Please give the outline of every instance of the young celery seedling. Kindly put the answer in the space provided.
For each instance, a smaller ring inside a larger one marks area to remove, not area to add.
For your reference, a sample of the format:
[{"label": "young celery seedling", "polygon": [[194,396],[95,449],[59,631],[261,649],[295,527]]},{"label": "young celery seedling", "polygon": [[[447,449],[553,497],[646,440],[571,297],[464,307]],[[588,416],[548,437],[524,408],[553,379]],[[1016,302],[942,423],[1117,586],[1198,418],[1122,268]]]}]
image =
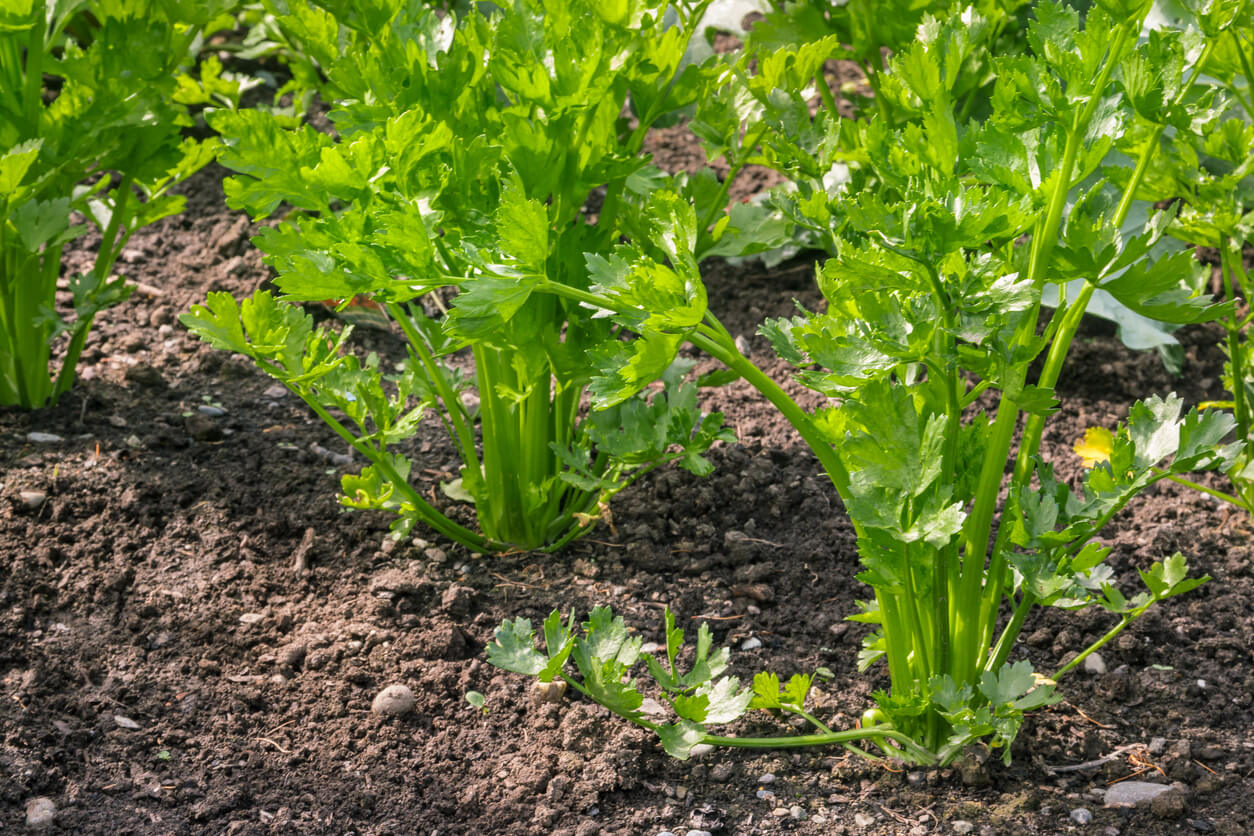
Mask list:
[{"label": "young celery seedling", "polygon": [[[543,288],[602,308],[641,337],[609,362],[593,390],[603,405],[631,395],[667,359],[667,349],[683,338],[721,359],[777,404],[814,450],[835,484],[857,533],[862,575],[875,594],[856,619],[879,626],[864,644],[860,665],[886,661],[892,688],[874,695],[884,721],[862,737],[908,760],[949,762],[976,739],[1007,752],[1027,711],[1056,700],[1053,681],[1155,603],[1200,585],[1178,553],[1140,573],[1148,590],[1129,600],[1119,592],[1096,535],[1135,495],[1164,477],[1231,466],[1242,445],[1224,443],[1234,424],[1225,413],[1187,413],[1175,396],[1137,402],[1113,437],[1110,460],[1090,470],[1079,490],[1059,481],[1038,454],[1044,421],[1057,410],[1054,388],[1091,290],[1043,317],[1044,286],[1082,279],[1145,316],[1174,323],[1203,322],[1231,310],[1191,294],[1180,281],[1197,267],[1186,253],[1154,259],[1150,251],[1171,218],[1160,214],[1131,240],[1120,235],[1130,204],[1159,152],[1163,124],[1199,124],[1208,100],[1189,97],[1214,49],[1213,38],[1192,51],[1186,33],[1170,32],[1136,45],[1148,3],[1107,1],[1094,6],[1085,17],[1055,2],[1040,3],[1027,34],[1032,53],[994,60],[998,78],[988,120],[958,122],[953,95],[961,62],[946,62],[966,37],[958,28],[928,22],[923,46],[894,58],[889,71],[919,104],[917,114],[898,128],[874,119],[859,131],[861,163],[843,200],[821,208],[837,252],[817,272],[827,311],[767,323],[762,329],[807,385],[835,399],[832,406],[808,415],[743,358],[703,304],[674,317],[681,290],[699,281],[690,254],[696,238],[695,219],[679,200],[655,194],[650,215],[669,248],[668,267],[624,246],[609,260],[590,259],[597,282],[588,292]],[[1046,678],[1010,656],[1028,614],[1037,606],[1101,607],[1120,617],[1112,631]],[[704,727],[734,712],[707,713],[715,692],[706,689],[707,714],[685,701],[679,743],[658,729],[672,754],[710,737]],[[1145,135],[1132,169],[1109,169],[1087,184],[1125,125]],[[588,694],[588,670],[621,683],[627,660],[595,655],[579,667]],[[997,394],[995,418],[974,406],[981,394]],[[525,644],[522,630],[507,627],[497,646]],[[821,733],[802,741],[850,743]],[[1019,451],[1012,455],[1012,439],[1024,417]],[[1045,356],[1036,381],[1029,382],[1032,363]],[[786,738],[751,745],[793,746]]]}]

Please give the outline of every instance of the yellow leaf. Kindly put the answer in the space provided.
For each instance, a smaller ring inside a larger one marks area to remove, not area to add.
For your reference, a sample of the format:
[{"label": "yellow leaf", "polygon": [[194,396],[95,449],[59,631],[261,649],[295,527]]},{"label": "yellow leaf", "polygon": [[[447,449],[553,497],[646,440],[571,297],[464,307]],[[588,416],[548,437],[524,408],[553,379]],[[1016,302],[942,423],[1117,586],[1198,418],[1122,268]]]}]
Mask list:
[{"label": "yellow leaf", "polygon": [[1086,430],[1084,437],[1075,443],[1073,448],[1074,452],[1083,459],[1084,466],[1090,468],[1101,462],[1109,461],[1113,446],[1114,435],[1107,429],[1103,427],[1091,427]]}]

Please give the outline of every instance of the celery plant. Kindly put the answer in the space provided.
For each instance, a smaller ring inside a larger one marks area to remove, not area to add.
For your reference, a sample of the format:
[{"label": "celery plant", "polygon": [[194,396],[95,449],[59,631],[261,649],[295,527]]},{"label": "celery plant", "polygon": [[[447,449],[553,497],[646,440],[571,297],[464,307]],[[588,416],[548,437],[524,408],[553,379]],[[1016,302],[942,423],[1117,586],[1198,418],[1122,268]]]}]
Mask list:
[{"label": "celery plant", "polygon": [[[301,47],[324,73],[335,136],[287,125],[268,113],[219,111],[208,120],[224,137],[223,163],[242,175],[227,181],[228,204],[262,218],[290,206],[282,222],[257,236],[285,301],[350,300],[361,294],[381,302],[406,339],[409,358],[398,377],[350,354],[346,337],[315,330],[306,315],[262,292],[241,306],[219,294],[182,318],[189,328],[218,347],[246,353],[297,393],[371,465],[342,481],[346,505],[394,511],[398,537],[421,521],[474,550],[555,548],[586,531],[609,497],[651,468],[670,460],[701,474],[711,467],[700,454],[716,440],[730,438],[717,417],[697,411],[694,384],[683,384],[671,354],[646,383],[663,378],[666,392],[625,402],[612,411],[585,417],[580,405],[601,354],[615,352],[619,326],[572,299],[534,291],[546,286],[585,290],[591,281],[582,253],[605,251],[623,236],[646,239],[652,230],[636,217],[634,195],[649,190],[654,172],[641,148],[656,121],[696,102],[708,70],[684,62],[685,50],[709,2],[518,1],[488,15],[439,16],[420,3],[394,0],[372,4],[267,2],[289,43]],[[437,413],[463,462],[459,479],[445,491],[474,503],[480,532],[455,522],[409,484],[409,461],[399,447],[429,408]],[[429,318],[418,300],[442,286],[460,288],[448,318]],[[466,375],[443,360],[468,346],[474,374]],[[602,187],[606,197],[595,219],[584,211],[590,194]],[[472,381],[479,397],[477,413],[461,397]],[[662,19],[673,11],[679,23],[667,28]]]},{"label": "celery plant", "polygon": [[[594,388],[604,406],[631,395],[683,338],[728,364],[777,405],[815,451],[840,495],[857,533],[863,580],[874,593],[854,619],[878,625],[859,655],[861,668],[885,661],[892,687],[874,695],[879,708],[866,728],[834,732],[804,711],[805,676],[784,685],[760,675],[750,693],[709,662],[710,635],[699,636],[696,668],[680,676],[672,666],[681,633],[666,625],[670,671],[648,659],[650,670],[678,716],[669,726],[644,719],[628,672],[637,655],[607,612],[593,613],[581,636],[555,616],[545,624],[546,654],[532,650],[530,624],[504,623],[488,651],[490,660],[511,670],[565,680],[629,719],[657,730],[670,753],[683,757],[696,742],[757,746],[839,744],[859,751],[867,741],[911,762],[949,762],[976,739],[1008,750],[1026,712],[1056,700],[1054,681],[1155,603],[1198,586],[1178,553],[1140,573],[1147,590],[1129,599],[1117,589],[1097,534],[1145,487],[1188,471],[1231,467],[1243,444],[1225,442],[1235,424],[1224,412],[1187,412],[1176,396],[1138,401],[1111,440],[1111,454],[1076,487],[1062,483],[1039,453],[1043,424],[1057,409],[1055,387],[1089,297],[1099,287],[1142,315],[1170,323],[1201,322],[1232,311],[1187,289],[1197,266],[1186,252],[1157,258],[1150,251],[1172,219],[1166,212],[1149,219],[1140,235],[1122,236],[1129,208],[1161,154],[1165,130],[1204,124],[1214,102],[1195,93],[1221,38],[1174,30],[1137,42],[1149,4],[1144,0],[1099,0],[1084,16],[1056,2],[1039,2],[1027,31],[1028,53],[993,59],[996,80],[987,120],[965,119],[957,97],[972,11],[954,10],[947,25],[925,20],[918,46],[898,55],[888,67],[910,117],[894,126],[877,117],[858,128],[859,164],[839,202],[799,201],[796,209],[829,235],[835,255],[817,270],[827,311],[767,322],[762,329],[804,383],[833,399],[829,407],[808,415],[746,360],[704,305],[657,305],[655,275],[669,269],[676,290],[699,281],[689,254],[697,235],[695,219],[674,197],[653,196],[653,215],[671,228],[669,268],[625,247],[610,261],[591,260],[598,282],[587,292],[555,287],[546,289],[599,307],[641,335],[631,351],[610,359]],[[1045,678],[1011,656],[1027,615],[1040,605],[1074,609],[1097,605],[1118,617],[1108,634]],[[740,739],[711,736],[706,727],[738,716],[749,707],[785,709],[809,719],[817,732],[800,738]],[[1084,279],[1081,297],[1050,312],[1041,307],[1045,287]],[[1110,165],[1107,152],[1124,133],[1140,138],[1129,167]],[[996,398],[994,416],[977,406],[982,395]]]},{"label": "celery plant", "polygon": [[[188,60],[204,25],[229,2],[66,2],[15,0],[0,10],[0,404],[32,409],[52,405],[72,385],[76,364],[95,316],[130,293],[122,278],[111,274],[116,259],[134,230],[181,210],[184,198],[169,193],[170,188],[212,158],[212,147],[179,136],[187,114],[172,102],[177,67]],[[75,211],[96,224],[103,237],[90,270],[68,278],[75,317],[68,321],[57,312],[55,297],[63,247],[87,229],[71,220]],[[54,348],[64,336],[65,346],[59,371],[50,370]]]}]

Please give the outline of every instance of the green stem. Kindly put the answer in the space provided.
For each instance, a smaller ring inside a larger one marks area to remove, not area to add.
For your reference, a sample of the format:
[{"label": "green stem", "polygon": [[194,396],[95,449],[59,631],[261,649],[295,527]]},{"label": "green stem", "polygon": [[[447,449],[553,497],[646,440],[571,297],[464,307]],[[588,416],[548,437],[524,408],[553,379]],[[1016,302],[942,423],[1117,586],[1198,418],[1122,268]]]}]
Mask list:
[{"label": "green stem", "polygon": [[[720,214],[724,213],[727,208],[727,200],[731,186],[739,173],[747,163],[747,156],[743,156],[732,163],[727,174],[720,185],[719,191],[698,228],[698,235],[706,236]],[[767,130],[764,122],[754,130],[747,133],[744,141],[741,146],[741,152],[751,153]],[[697,252],[693,254],[699,261],[702,257],[703,252]]]},{"label": "green stem", "polygon": [[815,75],[815,80],[822,103],[832,117],[839,117],[839,114],[836,102],[830,86],[827,81],[824,69],[821,65]]},{"label": "green stem", "polygon": [[1056,681],[1081,663],[1084,659],[1116,637],[1134,620],[1160,599],[1154,598],[1141,607],[1123,615],[1120,621],[1096,642],[1080,653],[1052,674],[1050,678]]},{"label": "green stem", "polygon": [[[429,350],[425,340],[414,324],[407,310],[398,303],[390,302],[385,305],[389,313],[398,323],[426,371],[427,376],[444,405],[444,411],[448,416],[453,428],[452,434],[464,464],[475,471],[478,478],[483,478],[472,429],[463,403],[451,386],[446,376]],[[473,496],[475,492],[472,486],[467,488]]]},{"label": "green stem", "polygon": [[25,71],[25,86],[23,97],[24,115],[30,137],[40,136],[39,123],[42,110],[43,61],[45,52],[45,39],[46,23],[43,14],[35,13],[35,23],[29,31],[27,46],[27,59]]},{"label": "green stem", "polygon": [[1235,496],[1204,485],[1186,478],[1170,474],[1165,474],[1167,479],[1189,488],[1243,508],[1247,510],[1251,510],[1247,502]]},{"label": "green stem", "polygon": [[[1241,343],[1240,334],[1237,329],[1229,327],[1227,336],[1229,359],[1233,383],[1232,388],[1237,437],[1241,439],[1248,439],[1251,425],[1249,405],[1246,400],[1244,358]],[[1223,235],[1220,242],[1221,272],[1222,273],[1226,300],[1235,300],[1234,285],[1233,255],[1230,249],[1232,238]],[[1241,258],[1239,249],[1236,258]]]},{"label": "green stem", "polygon": [[[369,460],[395,489],[400,491],[415,507],[426,523],[432,528],[471,550],[482,553],[500,552],[507,550],[507,544],[486,538],[454,522],[425,500],[392,466],[384,452],[377,450],[359,439],[330,414],[314,396],[294,387],[290,387],[340,437]],[[253,358],[266,369],[269,364],[258,358]],[[281,380],[281,374],[272,374]]]},{"label": "green stem", "polygon": [[796,736],[756,738],[752,737],[725,737],[707,734],[703,737],[702,742],[716,745],[739,748],[799,748],[815,746],[842,745],[859,741],[871,741],[881,745],[887,740],[901,746],[901,753],[909,755],[913,763],[932,766],[938,762],[936,756],[919,745],[907,736],[897,731],[880,727],[862,728],[824,734],[800,735]]}]

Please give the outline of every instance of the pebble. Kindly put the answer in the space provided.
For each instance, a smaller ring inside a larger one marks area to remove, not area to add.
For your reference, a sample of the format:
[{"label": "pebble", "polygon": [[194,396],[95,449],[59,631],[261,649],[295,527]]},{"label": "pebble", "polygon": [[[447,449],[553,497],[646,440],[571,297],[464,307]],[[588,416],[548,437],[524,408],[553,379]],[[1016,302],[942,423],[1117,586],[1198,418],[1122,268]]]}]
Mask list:
[{"label": "pebble", "polygon": [[56,808],[52,800],[46,797],[35,797],[27,801],[25,805],[26,825],[31,830],[41,830],[50,827],[54,822],[56,814]]},{"label": "pebble", "polygon": [[723,783],[731,779],[735,773],[735,766],[727,762],[721,762],[712,766],[709,776],[711,781],[718,783]]},{"label": "pebble", "polygon": [[711,832],[704,830],[691,829],[686,832],[685,836],[712,836]]},{"label": "pebble", "polygon": [[1152,755],[1161,755],[1166,749],[1167,739],[1162,737],[1156,737],[1151,739],[1150,743],[1148,745],[1148,752]]},{"label": "pebble", "polygon": [[771,800],[775,798],[775,794],[769,790],[760,789],[756,791],[756,797],[761,800]]},{"label": "pebble", "polygon": [[263,393],[263,397],[272,400],[278,400],[286,397],[289,390],[282,384],[276,383],[267,387]]},{"label": "pebble", "polygon": [[806,810],[798,805],[794,805],[789,808],[789,816],[795,820],[803,820],[807,818]]},{"label": "pebble", "polygon": [[1124,781],[1112,785],[1108,790],[1105,797],[1105,806],[1109,808],[1122,807],[1132,807],[1147,805],[1159,796],[1169,791],[1171,787],[1167,785],[1140,781]]},{"label": "pebble", "polygon": [[225,416],[227,414],[227,410],[220,407],[208,405],[200,405],[197,408],[200,413],[212,418],[221,417]]},{"label": "pebble", "polygon": [[776,776],[772,773],[767,772],[758,777],[757,782],[761,784],[770,784],[775,782]]},{"label": "pebble", "polygon": [[138,730],[142,727],[135,721],[122,715],[114,715],[113,719],[116,725],[120,728],[130,730]]},{"label": "pebble", "polygon": [[1107,666],[1104,660],[1099,653],[1095,652],[1085,658],[1082,664],[1084,671],[1090,674],[1101,675],[1107,673]]},{"label": "pebble", "polygon": [[689,754],[690,758],[699,758],[709,754],[714,750],[714,746],[711,744],[703,743],[695,745],[690,749]]},{"label": "pebble", "polygon": [[386,687],[377,694],[372,703],[371,710],[378,715],[385,715],[398,716],[412,711],[417,703],[413,693],[408,687],[398,684],[394,684]]},{"label": "pebble", "polygon": [[52,433],[33,431],[28,433],[26,437],[29,442],[36,443],[53,443],[60,442],[64,439],[60,436]]},{"label": "pebble", "polygon": [[1087,808],[1078,808],[1071,811],[1069,815],[1071,820],[1080,825],[1088,825],[1093,819],[1093,815]]},{"label": "pebble", "polygon": [[777,818],[784,818],[790,816],[790,812],[788,808],[780,807],[776,808],[772,811],[772,815]]},{"label": "pebble", "polygon": [[762,641],[756,637],[750,637],[743,642],[740,649],[744,651],[753,650],[761,648],[763,645]]},{"label": "pebble", "polygon": [[43,505],[47,498],[47,496],[44,492],[27,490],[19,492],[19,499],[29,510],[37,510]]},{"label": "pebble", "polygon": [[956,820],[952,822],[952,828],[954,832],[960,836],[965,836],[975,831],[975,825],[970,822],[962,820]]},{"label": "pebble", "polygon": [[254,625],[264,620],[265,615],[261,613],[244,613],[239,616],[239,620],[242,624],[249,625]]},{"label": "pebble", "polygon": [[1201,833],[1210,833],[1214,831],[1214,826],[1209,820],[1199,818],[1197,819],[1187,819],[1187,824],[1194,830]]},{"label": "pebble", "polygon": [[854,817],[855,824],[859,827],[864,829],[871,826],[875,821],[874,817],[864,813],[856,813]]}]

